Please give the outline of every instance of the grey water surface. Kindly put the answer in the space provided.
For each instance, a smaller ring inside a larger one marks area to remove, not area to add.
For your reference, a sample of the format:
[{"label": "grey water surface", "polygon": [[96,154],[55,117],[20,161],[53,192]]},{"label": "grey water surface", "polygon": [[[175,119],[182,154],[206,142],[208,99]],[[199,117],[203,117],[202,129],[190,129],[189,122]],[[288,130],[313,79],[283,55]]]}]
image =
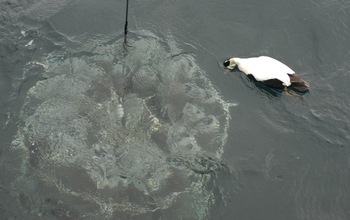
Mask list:
[{"label": "grey water surface", "polygon": [[[350,48],[350,4],[347,0],[243,1],[130,0],[128,46],[123,45],[123,30],[125,14],[125,1],[119,0],[0,0],[0,219],[147,219],[157,220],[218,219],[261,220],[350,219],[350,104],[349,100]],[[222,66],[222,61],[229,57],[247,57],[260,55],[271,56],[287,64],[311,85],[310,91],[298,97],[292,97],[279,90],[270,89],[248,79],[241,72],[226,72]]]}]

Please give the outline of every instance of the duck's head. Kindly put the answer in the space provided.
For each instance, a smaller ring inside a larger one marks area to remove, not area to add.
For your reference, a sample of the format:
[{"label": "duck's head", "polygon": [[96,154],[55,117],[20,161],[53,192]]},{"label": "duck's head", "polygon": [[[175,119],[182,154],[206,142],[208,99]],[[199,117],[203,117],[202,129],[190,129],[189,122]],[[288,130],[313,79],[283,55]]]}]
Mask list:
[{"label": "duck's head", "polygon": [[228,69],[233,70],[236,66],[236,62],[235,64],[234,58],[228,58],[230,59],[226,59],[223,63],[224,67]]}]

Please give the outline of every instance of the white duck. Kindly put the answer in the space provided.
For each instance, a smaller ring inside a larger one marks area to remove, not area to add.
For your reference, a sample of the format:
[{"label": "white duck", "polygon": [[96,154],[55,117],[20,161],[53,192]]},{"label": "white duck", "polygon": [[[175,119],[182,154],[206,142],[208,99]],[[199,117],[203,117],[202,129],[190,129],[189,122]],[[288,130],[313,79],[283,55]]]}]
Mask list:
[{"label": "white duck", "polygon": [[287,90],[287,87],[292,87],[300,92],[304,92],[308,90],[309,86],[307,82],[303,80],[290,68],[288,66],[273,58],[265,56],[259,56],[261,57],[243,58],[231,58],[224,61],[223,65],[228,69],[233,70],[236,66],[241,71],[245,73],[248,77],[252,78],[262,83],[271,87]]}]

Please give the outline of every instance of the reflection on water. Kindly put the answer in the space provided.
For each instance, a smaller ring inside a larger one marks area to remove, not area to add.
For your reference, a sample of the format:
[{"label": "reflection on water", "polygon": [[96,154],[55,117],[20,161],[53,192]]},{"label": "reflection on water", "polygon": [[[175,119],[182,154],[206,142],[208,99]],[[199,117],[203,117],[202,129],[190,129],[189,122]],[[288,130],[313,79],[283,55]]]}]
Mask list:
[{"label": "reflection on water", "polygon": [[21,208],[26,212],[46,218],[51,215],[71,219],[81,216],[91,219],[96,218],[114,218],[121,215],[134,216],[169,210],[162,214],[164,218],[174,212],[178,213],[178,218],[204,219],[210,207],[216,199],[213,193],[206,188],[206,183],[225,167],[221,161],[229,120],[229,109],[232,104],[225,102],[207,79],[203,70],[198,67],[192,55],[182,54],[171,37],[164,41],[151,33],[142,30],[130,43],[133,47],[123,48],[121,39],[105,42],[91,41],[76,48],[52,52],[27,65],[25,74],[41,73],[44,79],[38,82],[28,90],[20,115],[22,124],[12,144],[14,150],[22,156],[21,175],[17,178],[13,189],[17,196],[22,198]]}]

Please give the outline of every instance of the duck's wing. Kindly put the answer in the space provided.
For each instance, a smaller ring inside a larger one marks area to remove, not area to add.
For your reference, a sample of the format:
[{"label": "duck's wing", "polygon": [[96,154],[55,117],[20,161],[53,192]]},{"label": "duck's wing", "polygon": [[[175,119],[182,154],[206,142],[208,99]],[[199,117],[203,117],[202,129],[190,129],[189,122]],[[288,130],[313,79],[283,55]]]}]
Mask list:
[{"label": "duck's wing", "polygon": [[274,88],[282,89],[286,86],[283,85],[283,82],[278,79],[271,79],[267,80],[261,82],[266,85]]}]

